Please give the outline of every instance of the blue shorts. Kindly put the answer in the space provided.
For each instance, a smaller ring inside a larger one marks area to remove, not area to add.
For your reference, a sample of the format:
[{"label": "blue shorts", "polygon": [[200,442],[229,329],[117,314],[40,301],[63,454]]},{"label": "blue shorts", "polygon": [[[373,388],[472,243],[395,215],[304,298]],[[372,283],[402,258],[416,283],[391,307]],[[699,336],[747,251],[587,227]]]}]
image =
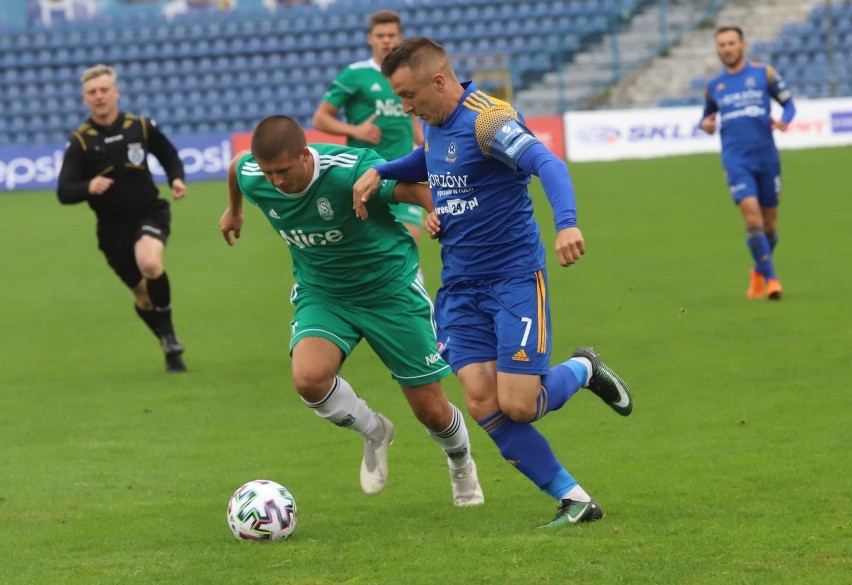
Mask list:
[{"label": "blue shorts", "polygon": [[501,372],[543,375],[549,371],[551,347],[550,330],[551,325],[546,273],[542,270],[527,275],[496,280],[458,283],[439,289],[435,304],[438,327],[438,349],[455,373],[468,364],[497,360],[497,370]]},{"label": "blue shorts", "polygon": [[773,208],[778,206],[781,187],[780,162],[776,159],[761,161],[736,161],[725,165],[726,177],[733,202],[737,204],[746,197],[757,196],[761,208]]}]

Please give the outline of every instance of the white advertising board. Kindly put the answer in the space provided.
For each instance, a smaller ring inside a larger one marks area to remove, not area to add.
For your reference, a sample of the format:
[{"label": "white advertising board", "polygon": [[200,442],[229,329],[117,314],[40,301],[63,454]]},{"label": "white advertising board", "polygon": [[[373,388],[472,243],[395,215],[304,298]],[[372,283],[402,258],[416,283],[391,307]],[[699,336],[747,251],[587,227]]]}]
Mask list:
[{"label": "white advertising board", "polygon": [[[702,107],[695,107],[568,112],[564,118],[567,159],[576,162],[649,158],[721,151],[718,133],[710,137],[698,127],[702,114]],[[817,100],[796,100],[797,113],[787,132],[775,132],[775,140],[780,149],[789,149],[852,145],[852,98]],[[773,117],[780,118],[781,108],[773,104]]]}]

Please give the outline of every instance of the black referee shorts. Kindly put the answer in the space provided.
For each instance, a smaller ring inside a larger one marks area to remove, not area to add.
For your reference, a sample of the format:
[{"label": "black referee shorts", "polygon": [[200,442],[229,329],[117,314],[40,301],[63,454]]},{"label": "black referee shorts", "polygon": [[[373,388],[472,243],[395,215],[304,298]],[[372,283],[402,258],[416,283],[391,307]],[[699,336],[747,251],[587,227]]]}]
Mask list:
[{"label": "black referee shorts", "polygon": [[127,286],[131,289],[138,285],[142,278],[141,273],[136,262],[134,248],[135,244],[144,234],[155,238],[166,244],[170,231],[171,215],[168,200],[157,199],[155,204],[140,214],[138,218],[129,219],[121,219],[99,218],[97,233],[99,249],[103,252],[109,265]]}]

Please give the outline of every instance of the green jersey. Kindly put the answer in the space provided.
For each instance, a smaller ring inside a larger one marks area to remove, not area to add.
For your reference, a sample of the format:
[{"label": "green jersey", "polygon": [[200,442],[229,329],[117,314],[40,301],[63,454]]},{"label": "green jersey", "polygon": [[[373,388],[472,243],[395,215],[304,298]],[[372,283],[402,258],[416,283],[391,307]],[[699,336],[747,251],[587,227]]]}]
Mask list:
[{"label": "green jersey", "polygon": [[373,149],[388,161],[396,159],[409,153],[413,146],[412,118],[403,111],[401,99],[393,93],[389,81],[381,73],[379,65],[372,59],[352,63],[340,72],[324,95],[322,99],[339,109],[343,109],[349,123],[357,125],[365,121],[373,114],[379,114],[373,123],[381,129],[382,137],[379,145],[350,138],[346,141],[348,146]]},{"label": "green jersey", "polygon": [[284,194],[268,182],[250,153],[239,159],[236,171],[240,190],[246,199],[258,207],[289,248],[292,256],[293,275],[298,286],[342,300],[362,301],[381,300],[384,296],[408,287],[415,278],[418,267],[418,254],[414,241],[389,210],[396,181],[383,180],[378,191],[367,204],[369,218],[363,221],[356,216],[353,207],[353,185],[364,172],[384,160],[371,150],[328,144],[311,144],[309,148],[314,160],[314,175],[306,190],[297,194]]}]

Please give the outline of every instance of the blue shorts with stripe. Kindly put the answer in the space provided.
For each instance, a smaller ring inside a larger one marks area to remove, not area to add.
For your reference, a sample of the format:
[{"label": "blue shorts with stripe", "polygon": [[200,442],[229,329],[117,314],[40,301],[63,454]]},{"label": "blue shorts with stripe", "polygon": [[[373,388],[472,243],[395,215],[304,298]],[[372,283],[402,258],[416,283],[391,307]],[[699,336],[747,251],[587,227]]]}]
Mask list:
[{"label": "blue shorts with stripe", "polygon": [[776,159],[767,159],[769,160],[757,161],[739,160],[726,162],[724,166],[729,189],[733,201],[736,205],[744,198],[752,196],[757,197],[760,207],[765,208],[774,208],[778,206],[781,187],[781,179],[780,162]]},{"label": "blue shorts with stripe", "polygon": [[496,361],[499,372],[545,375],[550,367],[550,315],[546,273],[542,270],[526,275],[486,281],[471,281],[455,283],[440,289],[435,303],[439,351],[455,372],[469,364]]}]

